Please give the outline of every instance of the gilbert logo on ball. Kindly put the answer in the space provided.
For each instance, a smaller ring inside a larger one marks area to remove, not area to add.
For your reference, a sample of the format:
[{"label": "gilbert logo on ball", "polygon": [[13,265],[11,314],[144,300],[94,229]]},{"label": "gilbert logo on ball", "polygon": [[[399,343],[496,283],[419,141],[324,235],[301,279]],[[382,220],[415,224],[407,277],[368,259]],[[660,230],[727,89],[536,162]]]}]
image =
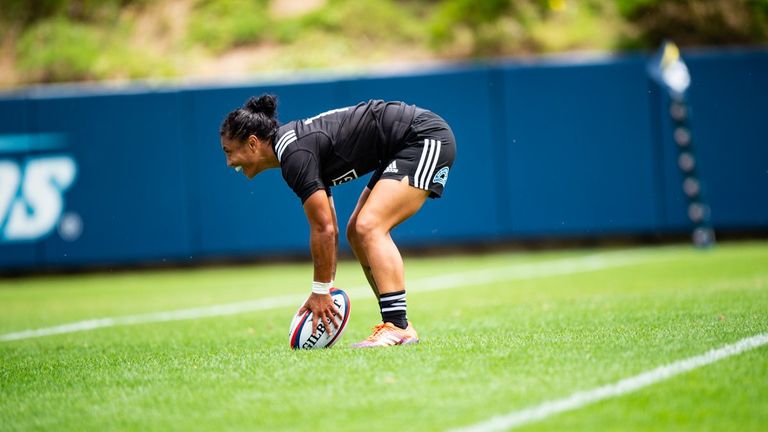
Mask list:
[{"label": "gilbert logo on ball", "polygon": [[340,326],[330,335],[328,331],[328,323],[318,322],[317,335],[312,336],[312,313],[308,311],[302,314],[296,313],[291,323],[289,331],[289,342],[292,349],[304,349],[327,348],[332,346],[340,337],[346,327],[349,318],[351,305],[348,295],[342,290],[333,287],[330,292],[333,302],[339,310],[341,314]]}]

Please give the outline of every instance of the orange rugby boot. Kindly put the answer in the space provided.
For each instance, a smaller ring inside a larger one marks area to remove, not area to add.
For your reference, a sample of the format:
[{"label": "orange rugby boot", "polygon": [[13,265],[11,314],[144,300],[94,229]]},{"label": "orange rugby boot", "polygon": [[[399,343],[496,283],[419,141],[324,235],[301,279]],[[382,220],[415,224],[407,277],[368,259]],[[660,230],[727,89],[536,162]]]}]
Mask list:
[{"label": "orange rugby boot", "polygon": [[407,329],[401,329],[391,323],[387,322],[378,325],[374,327],[373,332],[369,337],[362,341],[351,346],[354,348],[381,347],[386,346],[405,345],[419,342],[418,334],[409,321]]}]

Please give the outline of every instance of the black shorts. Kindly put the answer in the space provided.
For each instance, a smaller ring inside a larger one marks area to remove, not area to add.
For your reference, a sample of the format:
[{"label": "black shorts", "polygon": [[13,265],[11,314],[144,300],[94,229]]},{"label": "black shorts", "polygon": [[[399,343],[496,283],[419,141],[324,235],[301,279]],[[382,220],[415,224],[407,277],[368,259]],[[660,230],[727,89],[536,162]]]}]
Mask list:
[{"label": "black shorts", "polygon": [[412,187],[430,191],[429,198],[439,198],[442,194],[447,182],[449,172],[455,158],[456,148],[455,138],[448,124],[439,116],[429,111],[419,109],[406,136],[404,146],[388,159],[384,160],[381,166],[375,171],[368,184],[368,188],[372,189],[379,179],[392,179],[400,181],[407,176],[409,183]]}]

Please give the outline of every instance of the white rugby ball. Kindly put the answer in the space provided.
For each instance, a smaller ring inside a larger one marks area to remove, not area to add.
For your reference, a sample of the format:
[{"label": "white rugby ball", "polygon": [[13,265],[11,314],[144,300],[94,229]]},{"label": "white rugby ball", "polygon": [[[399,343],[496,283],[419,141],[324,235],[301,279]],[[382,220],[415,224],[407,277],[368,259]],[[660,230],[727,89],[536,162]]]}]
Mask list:
[{"label": "white rugby ball", "polygon": [[338,329],[333,328],[333,334],[330,336],[327,330],[328,323],[318,322],[317,335],[312,336],[312,314],[309,310],[302,314],[296,313],[291,323],[289,333],[289,342],[292,349],[310,349],[331,347],[340,337],[346,326],[349,318],[351,305],[348,295],[342,290],[333,287],[330,292],[334,303],[341,313],[340,326]]}]

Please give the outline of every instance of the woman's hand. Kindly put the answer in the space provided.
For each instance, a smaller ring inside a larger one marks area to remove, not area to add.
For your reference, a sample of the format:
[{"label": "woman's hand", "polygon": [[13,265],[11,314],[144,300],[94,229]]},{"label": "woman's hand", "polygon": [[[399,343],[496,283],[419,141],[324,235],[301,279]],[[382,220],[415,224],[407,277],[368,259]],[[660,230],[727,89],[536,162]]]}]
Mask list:
[{"label": "woman's hand", "polygon": [[340,325],[341,313],[334,303],[330,294],[320,294],[312,293],[300,310],[299,315],[309,310],[312,314],[312,335],[315,336],[317,331],[318,321],[322,322],[327,329],[329,335],[334,334],[329,324],[333,324],[334,329],[338,329]]}]

